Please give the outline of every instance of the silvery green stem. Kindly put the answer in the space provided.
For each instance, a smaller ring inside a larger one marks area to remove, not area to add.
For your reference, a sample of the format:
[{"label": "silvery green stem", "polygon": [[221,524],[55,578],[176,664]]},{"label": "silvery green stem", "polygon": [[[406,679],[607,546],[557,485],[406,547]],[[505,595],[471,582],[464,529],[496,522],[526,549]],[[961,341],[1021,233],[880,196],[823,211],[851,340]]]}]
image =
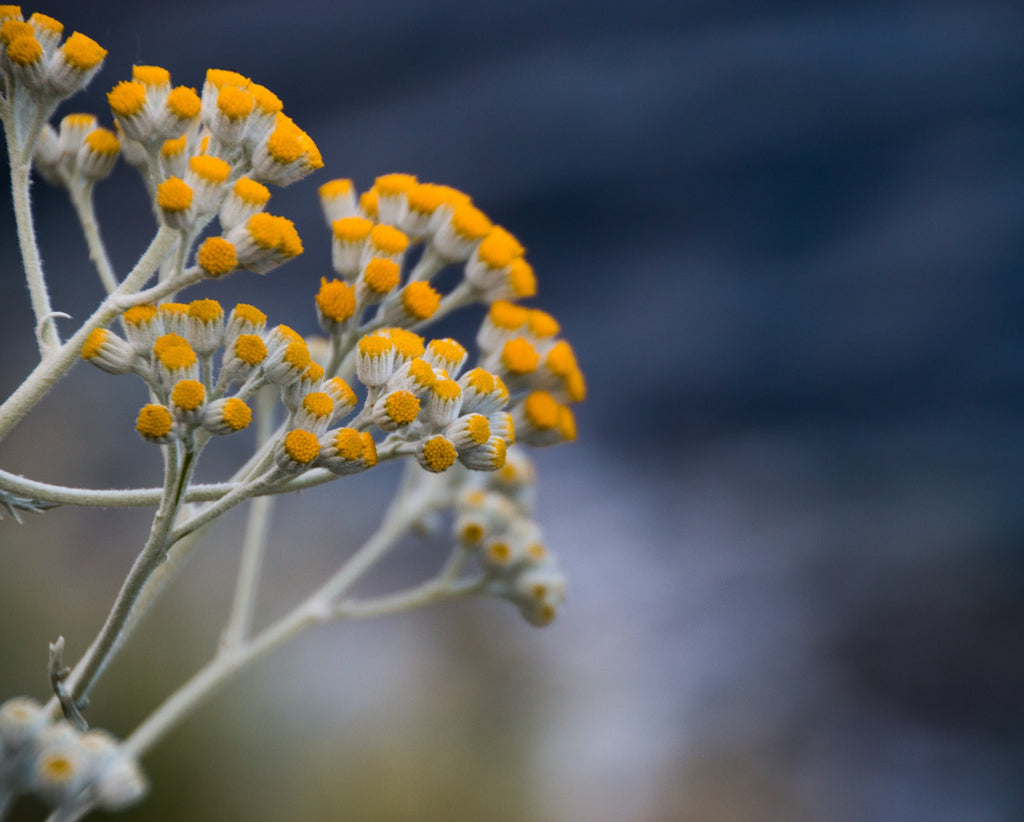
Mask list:
[{"label": "silvery green stem", "polygon": [[117,280],[99,229],[95,213],[92,181],[84,184],[75,183],[69,186],[69,195],[76,212],[88,249],[90,259],[95,266],[101,282],[109,295],[117,289]]},{"label": "silvery green stem", "polygon": [[178,231],[162,226],[133,270],[118,287],[96,310],[70,339],[43,359],[8,399],[0,407],[0,440],[23,418],[72,366],[79,358],[82,345],[92,331],[107,324],[122,310],[117,298],[132,294],[152,276],[174,241]]}]

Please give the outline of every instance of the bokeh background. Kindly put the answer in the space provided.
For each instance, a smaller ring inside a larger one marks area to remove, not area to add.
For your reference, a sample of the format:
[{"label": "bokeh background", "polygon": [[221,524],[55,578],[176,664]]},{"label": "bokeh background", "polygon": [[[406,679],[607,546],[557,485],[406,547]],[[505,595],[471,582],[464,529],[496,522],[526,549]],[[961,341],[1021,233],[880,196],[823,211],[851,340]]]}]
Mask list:
[{"label": "bokeh background", "polygon": [[[330,257],[314,186],[332,176],[351,176],[362,187],[389,170],[459,186],[524,241],[541,282],[538,303],[559,317],[589,376],[591,397],[578,411],[580,442],[540,453],[540,517],[571,578],[571,600],[554,626],[537,632],[502,602],[473,602],[312,633],[275,654],[179,728],[147,761],[152,797],[124,819],[521,820],[614,822],[770,822],[774,820],[1018,820],[1024,808],[1024,512],[1024,7],[1011,0],[774,2],[309,2],[54,3],[38,9],[99,40],[111,53],[94,85],[61,110],[106,112],[103,95],[137,63],[166,65],[177,82],[200,86],[206,67],[235,68],[271,88],[321,147],[327,171],[275,195],[274,210],[296,220],[308,253],[265,279],[245,274],[194,295],[258,303],[277,321],[314,332],[312,296]],[[63,633],[75,654],[95,632],[148,526],[148,512],[58,509],[18,525],[0,522],[0,695],[43,694],[46,643]],[[130,430],[144,392],[134,381],[79,368],[0,447],[2,466],[44,480],[104,487],[158,483],[157,455]],[[225,616],[242,516],[225,520],[96,689],[91,719],[122,735],[211,654]],[[281,501],[273,529],[261,620],[302,596],[373,528],[396,475],[383,470]],[[101,295],[62,193],[36,186],[39,228],[56,307],[81,318]],[[9,393],[34,362],[31,325],[9,204],[0,204],[0,388]],[[126,166],[97,191],[104,229],[118,270],[126,271],[152,234],[141,184]],[[409,542],[369,585],[380,590],[421,578],[444,553],[444,537]],[[246,443],[224,443],[206,476],[221,476],[244,457]],[[40,808],[22,805],[17,819],[39,818]],[[450,329],[471,334],[477,314]]]}]

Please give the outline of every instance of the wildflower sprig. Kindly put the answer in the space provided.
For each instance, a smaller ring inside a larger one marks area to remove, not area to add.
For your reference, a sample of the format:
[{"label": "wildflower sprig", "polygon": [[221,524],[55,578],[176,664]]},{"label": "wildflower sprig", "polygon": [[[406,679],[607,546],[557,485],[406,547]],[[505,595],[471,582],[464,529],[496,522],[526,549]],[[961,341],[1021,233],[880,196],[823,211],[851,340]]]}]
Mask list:
[{"label": "wildflower sprig", "polygon": [[[123,422],[162,455],[163,486],[115,491],[71,488],[38,482],[0,470],[0,509],[13,515],[60,505],[113,506],[156,505],[151,528],[97,636],[76,664],[64,669],[62,639],[51,647],[49,704],[19,698],[0,705],[0,819],[10,797],[29,792],[55,808],[55,818],[78,819],[94,809],[117,810],[139,801],[147,789],[139,759],[200,702],[261,656],[310,626],[407,610],[451,598],[474,595],[506,598],[530,624],[546,625],[565,600],[565,577],[532,515],[534,471],[522,448],[570,441],[577,437],[572,405],[585,399],[586,384],[572,348],[552,315],[518,302],[535,296],[537,283],[523,245],[459,190],[401,173],[383,175],[361,194],[347,178],[321,184],[318,195],[330,232],[332,272],[316,272],[309,304],[325,337],[309,336],[272,321],[258,306],[180,297],[183,290],[243,270],[264,276],[303,253],[303,242],[291,220],[266,212],[272,186],[288,186],[324,166],[319,150],[271,91],[238,72],[210,68],[200,90],[173,84],[168,70],[141,64],[109,90],[110,126],[92,114],[70,114],[50,126],[55,105],[91,80],[107,52],[77,32],[64,40],[62,24],[39,13],[24,19],[18,6],[0,6],[0,110],[11,160],[16,223],[36,322],[41,362],[0,408],[0,439],[81,359],[103,371],[139,381],[140,406]],[[87,729],[86,698],[155,599],[216,519],[246,501],[250,509],[231,609],[217,655],[124,739]],[[349,479],[394,459],[405,462],[403,479],[378,531],[285,616],[257,631],[253,618],[274,495]],[[65,343],[58,333],[32,224],[28,193],[32,164],[47,181],[67,189],[107,296]],[[106,254],[93,207],[93,187],[111,173],[119,156],[140,171],[158,230],[134,269],[119,278]],[[432,578],[410,589],[370,600],[355,597],[352,590],[413,527],[442,513],[452,518],[451,554]],[[255,430],[255,448],[242,465],[220,483],[196,484],[196,465],[218,438]],[[428,328],[454,310],[481,305],[484,315],[474,341],[429,336]],[[439,274],[450,266],[460,270],[453,286],[442,289]]]}]

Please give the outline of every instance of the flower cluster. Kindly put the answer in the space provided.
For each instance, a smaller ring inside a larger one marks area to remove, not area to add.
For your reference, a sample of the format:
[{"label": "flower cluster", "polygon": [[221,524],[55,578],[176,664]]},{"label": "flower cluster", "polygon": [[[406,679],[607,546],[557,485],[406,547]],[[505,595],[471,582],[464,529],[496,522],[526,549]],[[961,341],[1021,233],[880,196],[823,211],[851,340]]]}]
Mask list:
[{"label": "flower cluster", "polygon": [[66,720],[53,722],[47,711],[37,702],[27,697],[14,697],[0,705],[0,795],[15,796],[30,792],[51,807],[65,806],[69,801],[87,801],[104,810],[117,812],[134,804],[147,792],[148,783],[135,759],[125,754],[113,736],[101,730],[80,732]]},{"label": "flower cluster", "polygon": [[[107,51],[90,38],[78,32],[72,34],[61,43],[64,27],[57,19],[38,13],[32,14],[27,21],[23,19],[21,7],[13,5],[0,5],[0,89],[9,101],[16,98],[16,106],[30,107],[39,101],[51,106],[85,86],[99,70]],[[16,95],[18,88],[27,91],[27,95]]]},{"label": "flower cluster", "polygon": [[532,624],[542,626],[552,621],[564,599],[566,590],[565,578],[555,556],[544,544],[540,527],[532,518],[535,473],[532,465],[522,451],[511,452],[504,468],[480,482],[471,484],[455,501],[454,536],[460,547],[476,556],[487,580],[486,592],[509,600],[518,607],[524,618]]}]

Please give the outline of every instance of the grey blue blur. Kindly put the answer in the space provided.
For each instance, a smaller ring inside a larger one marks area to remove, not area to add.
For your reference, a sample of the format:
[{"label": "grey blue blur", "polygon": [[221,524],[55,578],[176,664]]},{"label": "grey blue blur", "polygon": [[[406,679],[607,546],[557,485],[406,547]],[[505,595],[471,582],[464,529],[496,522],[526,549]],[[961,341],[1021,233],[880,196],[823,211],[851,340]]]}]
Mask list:
[{"label": "grey blue blur", "polygon": [[[295,220],[308,252],[266,278],[242,274],[195,294],[256,303],[297,330],[315,331],[312,296],[329,267],[329,238],[314,195],[317,183],[348,175],[363,189],[379,174],[400,170],[459,187],[523,241],[540,280],[539,304],[559,318],[589,378],[590,396],[578,412],[579,442],[539,454],[542,523],[571,580],[570,600],[556,624],[537,632],[501,603],[477,602],[319,632],[277,653],[179,729],[146,763],[154,791],[127,819],[449,820],[573,822],[996,821],[1021,819],[1024,799],[1024,4],[1010,0],[774,2],[270,2],[58,3],[38,7],[110,49],[105,70],[61,111],[95,111],[110,125],[103,95],[137,63],[169,67],[175,82],[200,87],[206,67],[237,69],[271,88],[321,148],[327,169],[273,197],[271,209]],[[54,510],[18,526],[0,522],[0,696],[43,693],[46,643],[65,633],[73,655],[94,635],[147,528],[147,512]],[[130,431],[142,386],[80,366],[0,447],[0,466],[43,480],[107,487],[160,484],[156,454]],[[94,693],[93,721],[123,735],[214,651],[237,555],[241,517],[233,516],[168,594]],[[280,614],[372,529],[395,476],[382,471],[280,501],[260,619]],[[38,226],[56,308],[82,318],[101,296],[65,198],[37,183]],[[0,389],[6,395],[35,364],[29,305],[19,266],[10,203],[0,202]],[[102,225],[118,271],[127,271],[153,232],[141,183],[126,165],[97,190]],[[380,591],[423,578],[444,553],[444,534],[405,546],[373,581]],[[222,476],[246,454],[227,443],[206,477]],[[480,312],[445,327],[470,336]]]}]

